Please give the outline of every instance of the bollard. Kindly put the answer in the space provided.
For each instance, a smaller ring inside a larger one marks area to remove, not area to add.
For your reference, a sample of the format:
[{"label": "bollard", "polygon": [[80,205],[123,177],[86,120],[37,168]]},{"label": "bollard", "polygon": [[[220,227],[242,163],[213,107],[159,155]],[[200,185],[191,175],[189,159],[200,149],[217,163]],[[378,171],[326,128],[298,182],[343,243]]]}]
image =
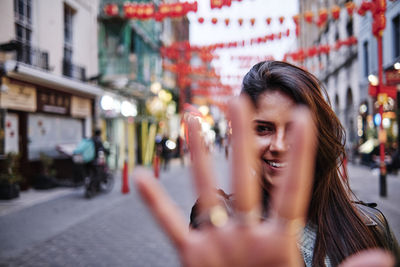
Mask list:
[{"label": "bollard", "polygon": [[153,162],[154,176],[157,178],[159,178],[160,164],[159,156],[157,155],[155,155]]},{"label": "bollard", "polygon": [[128,166],[127,161],[125,161],[123,166],[122,179],[122,190],[121,190],[123,194],[126,194],[130,192],[129,186],[128,173]]}]

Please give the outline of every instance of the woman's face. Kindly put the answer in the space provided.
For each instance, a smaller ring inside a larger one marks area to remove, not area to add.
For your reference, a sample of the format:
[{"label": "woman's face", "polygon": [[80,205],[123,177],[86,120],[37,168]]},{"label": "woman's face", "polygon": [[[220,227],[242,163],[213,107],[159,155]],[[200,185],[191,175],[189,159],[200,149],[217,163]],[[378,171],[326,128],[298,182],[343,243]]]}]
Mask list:
[{"label": "woman's face", "polygon": [[272,185],[276,184],[276,179],[280,177],[287,166],[287,158],[289,146],[287,136],[292,124],[291,117],[296,105],[294,101],[287,95],[277,90],[273,91],[267,91],[259,96],[257,104],[257,109],[253,118],[253,128],[255,132],[257,148],[261,162],[261,166],[262,176]]}]

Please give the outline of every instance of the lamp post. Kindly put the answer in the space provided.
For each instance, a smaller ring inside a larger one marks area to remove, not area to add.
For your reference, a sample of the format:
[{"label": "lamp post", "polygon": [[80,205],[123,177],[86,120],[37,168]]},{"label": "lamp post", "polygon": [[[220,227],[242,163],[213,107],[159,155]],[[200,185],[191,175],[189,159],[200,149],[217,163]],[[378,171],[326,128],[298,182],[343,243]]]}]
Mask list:
[{"label": "lamp post", "polygon": [[382,124],[383,116],[383,103],[382,99],[386,97],[385,96],[383,90],[383,58],[382,37],[386,24],[386,19],[385,15],[386,7],[386,0],[373,0],[372,3],[372,10],[371,8],[373,18],[372,31],[377,40],[378,67],[378,77],[377,94],[379,106],[379,113],[381,117],[381,122],[379,128],[380,155],[380,171],[379,188],[380,196],[385,197],[387,196],[387,188],[386,177],[387,173],[385,161],[385,141],[383,123]]}]

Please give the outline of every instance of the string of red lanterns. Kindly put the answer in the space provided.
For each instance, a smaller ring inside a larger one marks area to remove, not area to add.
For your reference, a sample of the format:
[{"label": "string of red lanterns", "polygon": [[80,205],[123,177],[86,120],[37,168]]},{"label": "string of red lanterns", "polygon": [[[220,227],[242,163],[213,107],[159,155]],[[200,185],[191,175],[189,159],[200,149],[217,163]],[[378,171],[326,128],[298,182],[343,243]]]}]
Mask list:
[{"label": "string of red lanterns", "polygon": [[143,20],[154,19],[158,21],[161,21],[166,18],[177,18],[182,17],[186,15],[190,12],[197,12],[197,1],[192,2],[166,3],[162,3],[157,7],[152,3],[131,2],[127,2],[123,4],[122,9],[117,3],[111,3],[105,4],[103,10],[105,15],[112,17],[115,16],[121,16],[127,19],[132,19]]},{"label": "string of red lanterns", "polygon": [[290,57],[293,61],[303,61],[308,58],[311,58],[317,55],[325,54],[327,55],[333,50],[338,50],[343,46],[349,46],[356,45],[357,43],[357,39],[354,35],[344,40],[339,40],[333,45],[326,44],[316,45],[313,46],[308,48],[303,48],[296,51],[295,52],[287,53],[284,56],[283,61],[287,61]]}]

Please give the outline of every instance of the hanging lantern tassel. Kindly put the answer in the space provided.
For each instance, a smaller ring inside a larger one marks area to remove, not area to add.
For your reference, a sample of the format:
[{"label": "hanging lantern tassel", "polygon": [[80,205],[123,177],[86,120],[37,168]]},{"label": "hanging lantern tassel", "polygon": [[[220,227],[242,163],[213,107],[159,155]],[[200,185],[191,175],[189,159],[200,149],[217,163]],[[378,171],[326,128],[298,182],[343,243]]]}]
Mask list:
[{"label": "hanging lantern tassel", "polygon": [[239,18],[238,20],[239,26],[242,26],[243,22],[243,18]]},{"label": "hanging lantern tassel", "polygon": [[266,21],[267,25],[270,25],[272,19],[270,18],[272,17],[268,17],[267,19],[266,17]]},{"label": "hanging lantern tassel", "polygon": [[285,19],[285,17],[283,16],[281,16],[277,19],[279,19],[280,24],[284,24],[283,23]]},{"label": "hanging lantern tassel", "polygon": [[251,26],[254,26],[255,24],[255,18],[251,18],[250,21]]}]

